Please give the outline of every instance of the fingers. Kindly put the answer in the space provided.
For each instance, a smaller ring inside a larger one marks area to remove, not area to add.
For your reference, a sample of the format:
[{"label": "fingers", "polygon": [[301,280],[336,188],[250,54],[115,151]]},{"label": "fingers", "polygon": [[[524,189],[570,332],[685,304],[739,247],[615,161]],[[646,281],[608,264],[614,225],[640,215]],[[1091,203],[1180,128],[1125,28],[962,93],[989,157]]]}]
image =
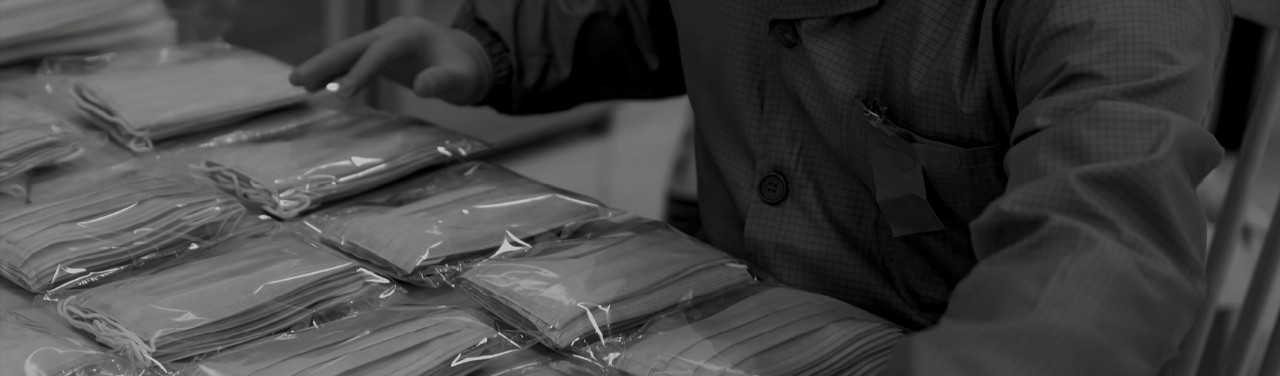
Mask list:
[{"label": "fingers", "polygon": [[369,84],[388,63],[394,59],[394,55],[399,52],[386,43],[373,42],[359,57],[342,78],[337,80],[340,86],[338,93],[340,97],[349,98]]},{"label": "fingers", "polygon": [[424,70],[415,77],[413,88],[415,95],[425,98],[439,97],[448,101],[453,102],[466,100],[459,95],[468,91],[464,74],[453,68],[442,66],[434,66]]},{"label": "fingers", "polygon": [[298,66],[290,76],[290,82],[295,85],[304,87],[310,91],[320,90],[330,81],[348,71],[377,39],[375,34],[367,32],[342,41],[325,50]]}]

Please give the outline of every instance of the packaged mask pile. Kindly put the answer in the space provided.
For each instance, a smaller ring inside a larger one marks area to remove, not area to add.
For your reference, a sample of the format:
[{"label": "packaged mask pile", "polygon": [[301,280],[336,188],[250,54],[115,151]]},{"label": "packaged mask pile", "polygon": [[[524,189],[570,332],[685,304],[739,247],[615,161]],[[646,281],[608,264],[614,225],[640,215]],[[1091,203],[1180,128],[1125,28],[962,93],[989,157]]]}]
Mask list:
[{"label": "packaged mask pile", "polygon": [[259,113],[298,103],[308,98],[305,90],[293,86],[288,82],[289,66],[271,58],[254,52],[227,47],[221,50],[212,49],[201,55],[179,50],[175,54],[185,53],[195,55],[147,64],[130,65],[122,63],[85,74],[70,77],[70,99],[80,113],[123,145],[135,151],[149,151],[156,142],[186,134],[233,124]]},{"label": "packaged mask pile", "polygon": [[368,200],[319,213],[308,218],[307,223],[320,232],[325,242],[400,280],[420,285],[437,286],[442,284],[453,263],[481,257],[498,248],[509,237],[526,239],[581,221],[607,216],[611,212],[598,203],[533,181],[498,166],[479,162],[470,162],[444,168],[404,184],[403,190],[382,198]]},{"label": "packaged mask pile", "polygon": [[0,90],[0,183],[26,179],[26,173],[34,168],[68,161],[82,153],[77,134],[68,121],[15,92]]},{"label": "packaged mask pile", "polygon": [[355,263],[330,253],[294,235],[279,233],[270,236],[232,241],[202,253],[194,260],[183,260],[128,279],[122,279],[80,292],[59,302],[58,313],[77,328],[93,335],[96,340],[126,355],[129,360],[142,364],[155,364],[162,368],[164,363],[186,359],[248,343],[288,330],[311,324],[313,319],[338,316],[378,306],[398,291],[393,283],[361,268]]},{"label": "packaged mask pile", "polygon": [[614,350],[602,349],[581,352],[631,374],[682,376],[704,375],[763,376],[771,375],[858,376],[878,374],[886,361],[893,344],[904,335],[903,331],[884,320],[833,298],[783,287],[751,288],[738,298],[710,300],[684,311],[663,316],[646,325],[645,329],[608,345],[622,347]]},{"label": "packaged mask pile", "polygon": [[476,264],[460,276],[463,289],[486,308],[511,324],[533,333],[551,348],[562,348],[589,343],[633,329],[652,316],[685,302],[751,283],[754,279],[746,267],[724,253],[661,224],[645,223],[629,230],[589,239],[536,243],[523,253],[485,260]]},{"label": "packaged mask pile", "polygon": [[14,208],[5,208],[0,217],[0,274],[31,292],[43,293],[65,285],[83,284],[156,256],[199,249],[230,235],[243,219],[246,210],[236,200],[217,191],[180,178],[151,174],[136,168],[83,175],[86,180],[66,179],[65,185],[79,185],[83,191],[52,199]]},{"label": "packaged mask pile", "polygon": [[381,113],[339,113],[334,116],[303,125],[291,124],[288,132],[262,132],[264,138],[250,142],[242,140],[235,144],[218,147],[208,151],[209,157],[191,167],[210,177],[220,187],[280,218],[293,218],[324,203],[372,189],[422,169],[458,160],[488,148],[482,142],[443,128],[412,119]]},{"label": "packaged mask pile", "polygon": [[182,367],[177,374],[185,376],[320,375],[380,375],[389,376],[434,375],[444,376],[469,374],[487,358],[497,356],[506,351],[514,351],[519,345],[504,340],[496,330],[468,311],[444,307],[393,306],[378,309],[311,328],[284,334],[215,355]]},{"label": "packaged mask pile", "polygon": [[51,376],[74,375],[117,375],[129,371],[129,366],[97,345],[68,336],[46,327],[40,322],[27,316],[26,312],[8,311],[0,315],[0,375],[47,375]]},{"label": "packaged mask pile", "polygon": [[162,0],[2,0],[0,4],[0,65],[49,56],[74,53],[101,52],[168,45],[176,41],[177,25],[169,15]]}]

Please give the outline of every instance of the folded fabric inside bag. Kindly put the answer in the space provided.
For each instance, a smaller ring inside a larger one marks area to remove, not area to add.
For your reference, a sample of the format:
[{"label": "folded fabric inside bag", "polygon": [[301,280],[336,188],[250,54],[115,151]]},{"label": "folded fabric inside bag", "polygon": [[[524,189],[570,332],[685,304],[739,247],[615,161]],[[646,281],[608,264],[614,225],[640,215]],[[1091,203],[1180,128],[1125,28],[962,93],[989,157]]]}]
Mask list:
[{"label": "folded fabric inside bag", "polygon": [[476,368],[479,362],[469,362],[465,352],[483,347],[509,348],[497,331],[479,319],[477,315],[467,311],[444,307],[408,307],[397,306],[382,308],[310,328],[277,336],[209,357],[181,368],[179,375],[219,376],[224,375],[382,375],[461,375]]},{"label": "folded fabric inside bag", "polygon": [[508,237],[528,238],[580,221],[606,216],[610,212],[597,202],[535,182],[498,166],[477,162],[470,162],[435,171],[406,185],[408,189],[390,197],[370,200],[320,213],[309,218],[306,222],[319,230],[327,243],[373,265],[398,279],[421,285],[437,286],[441,264],[477,257],[495,249]]},{"label": "folded fabric inside bag", "polygon": [[612,366],[637,375],[715,375],[750,376],[781,375],[876,375],[887,360],[891,347],[905,335],[902,330],[882,319],[833,298],[783,287],[768,287],[752,291],[748,295],[732,303],[706,302],[682,312],[666,315],[648,324],[644,330],[621,341],[623,347],[617,351],[602,350],[584,352]]},{"label": "folded fabric inside bag", "polygon": [[221,193],[178,178],[151,174],[136,170],[127,170],[96,182],[84,181],[92,190],[70,194],[61,198],[5,210],[0,217],[0,274],[31,292],[43,293],[66,284],[85,283],[159,255],[202,249],[232,234],[245,214],[244,206]]},{"label": "folded fabric inside bag", "polygon": [[509,323],[536,333],[549,346],[560,348],[591,342],[633,329],[651,316],[681,303],[754,282],[747,268],[724,253],[659,224],[647,224],[628,231],[586,240],[537,243],[526,254],[482,261],[462,275],[462,287],[476,300]]},{"label": "folded fabric inside bag", "polygon": [[282,218],[292,218],[325,202],[360,193],[405,176],[415,171],[461,159],[487,148],[482,142],[446,129],[411,119],[378,113],[358,114],[344,114],[307,124],[304,130],[294,126],[287,135],[279,135],[256,142],[246,142],[214,148],[208,151],[208,159],[191,167],[213,178],[219,186],[245,200],[261,206],[263,210]]},{"label": "folded fabric inside bag", "polygon": [[87,1],[65,0],[8,0],[0,2],[0,65],[28,59],[72,53],[113,51],[133,48],[154,47],[171,44],[176,41],[176,24],[169,16],[162,0],[105,0]]},{"label": "folded fabric inside bag", "polygon": [[259,113],[301,102],[308,96],[303,89],[292,86],[287,80],[291,67],[269,57],[245,50],[229,49],[198,58],[119,69],[110,69],[74,77],[71,84],[71,98],[80,112],[122,144],[136,151],[150,150],[154,142],[189,133],[232,124]]},{"label": "folded fabric inside bag", "polygon": [[8,311],[0,315],[0,374],[9,375],[64,375],[123,374],[127,367],[121,360],[107,353],[99,346],[57,333],[45,327],[39,322],[16,311]]},{"label": "folded fabric inside bag", "polygon": [[67,161],[80,154],[81,148],[77,142],[76,132],[72,130],[68,121],[13,92],[0,91],[0,182],[12,180],[34,168]]},{"label": "folded fabric inside bag", "polygon": [[149,273],[99,286],[62,300],[58,306],[59,313],[80,329],[93,334],[96,340],[124,353],[132,360],[145,363],[163,364],[237,346],[310,323],[313,318],[377,306],[398,290],[393,283],[342,258],[305,241],[300,236],[283,233],[264,238],[246,239],[225,243],[192,261],[177,263]]}]

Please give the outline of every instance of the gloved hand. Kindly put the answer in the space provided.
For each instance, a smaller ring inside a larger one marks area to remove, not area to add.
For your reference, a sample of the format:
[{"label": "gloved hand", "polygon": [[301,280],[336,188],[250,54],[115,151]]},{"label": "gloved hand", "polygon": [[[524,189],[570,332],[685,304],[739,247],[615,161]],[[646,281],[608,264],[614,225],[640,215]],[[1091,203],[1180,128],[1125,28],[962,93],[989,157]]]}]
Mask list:
[{"label": "gloved hand", "polygon": [[492,66],[484,50],[476,39],[461,31],[448,28],[417,17],[401,17],[389,21],[371,30],[345,40],[323,51],[297,67],[289,78],[292,83],[312,91],[318,90],[333,82],[338,84],[338,96],[350,97],[363,88],[379,73],[396,83],[411,89],[420,97],[429,98],[437,97],[453,104],[472,104],[482,99],[492,85]]}]

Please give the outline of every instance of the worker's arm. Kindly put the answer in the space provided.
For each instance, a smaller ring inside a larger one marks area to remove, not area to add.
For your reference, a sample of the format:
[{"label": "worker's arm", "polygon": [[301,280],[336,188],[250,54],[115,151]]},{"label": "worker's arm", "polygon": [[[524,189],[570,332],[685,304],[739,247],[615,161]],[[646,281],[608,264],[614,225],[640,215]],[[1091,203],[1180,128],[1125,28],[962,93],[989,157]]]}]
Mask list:
[{"label": "worker's arm", "polygon": [[947,311],[937,326],[909,337],[898,345],[885,375],[1037,375],[1140,376],[1157,374],[1174,355],[1204,301],[1205,220],[1194,187],[1221,159],[1221,149],[1201,126],[1207,114],[1217,66],[1222,56],[1229,12],[1220,0],[1049,0],[1003,2],[995,37],[1010,85],[1015,89],[1018,112],[1004,166],[1009,178],[1006,192],[970,225],[979,263],[954,291]]},{"label": "worker's arm", "polygon": [[471,0],[464,5],[452,28],[417,17],[400,17],[330,47],[298,66],[289,80],[312,91],[334,86],[340,96],[351,96],[380,75],[414,91],[418,96],[441,99],[459,105],[485,104],[507,113],[547,112],[565,109],[584,102],[620,98],[650,98],[683,94],[684,88],[674,24],[668,3],[663,0]]},{"label": "worker's arm", "polygon": [[494,68],[494,83],[483,103],[504,112],[523,113],[560,110],[588,101],[621,98],[650,98],[677,95],[685,92],[674,23],[667,0],[472,0],[463,7],[454,25],[482,42]]}]

